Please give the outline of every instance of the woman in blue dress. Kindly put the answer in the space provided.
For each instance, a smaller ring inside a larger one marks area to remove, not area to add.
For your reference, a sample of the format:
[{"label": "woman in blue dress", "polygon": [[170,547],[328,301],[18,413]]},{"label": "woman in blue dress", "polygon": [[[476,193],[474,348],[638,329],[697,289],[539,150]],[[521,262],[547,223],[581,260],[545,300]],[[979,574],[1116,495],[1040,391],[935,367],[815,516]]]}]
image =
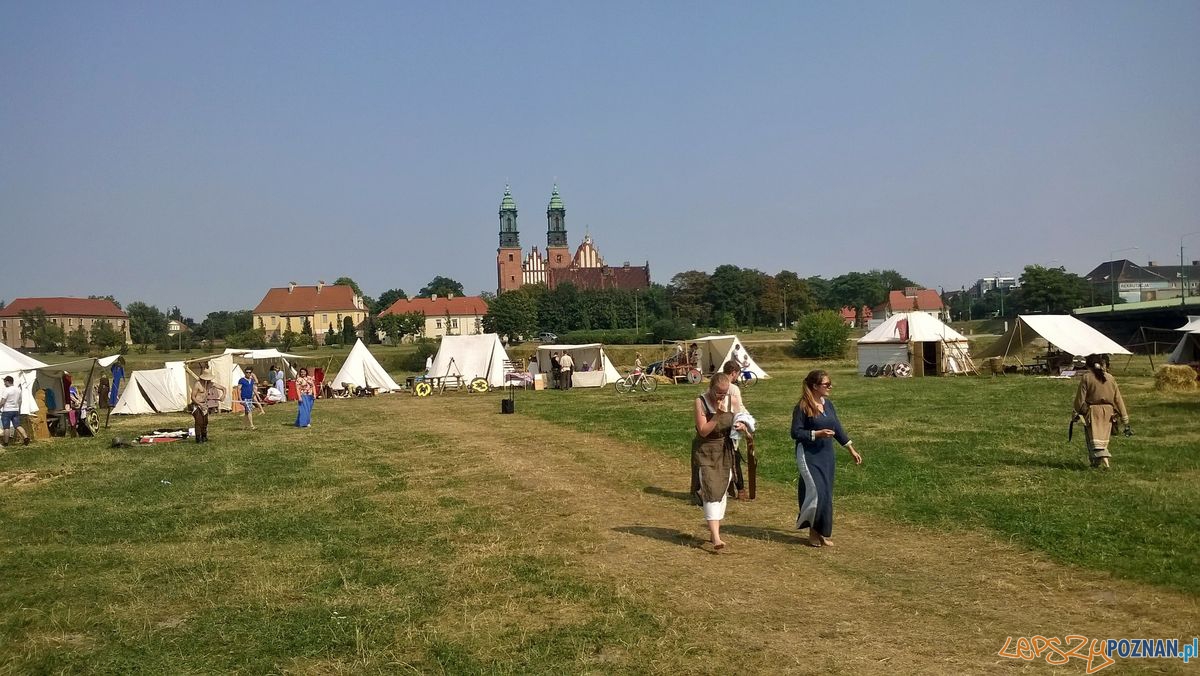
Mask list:
[{"label": "woman in blue dress", "polygon": [[796,529],[809,528],[809,544],[815,547],[832,546],[833,505],[832,500],[835,463],[833,438],[848,449],[856,465],[861,465],[862,459],[842,427],[832,403],[827,397],[832,385],[828,372],[814,369],[804,380],[804,392],[793,413],[791,436],[796,442],[796,460],[799,472],[798,492],[799,512]]}]

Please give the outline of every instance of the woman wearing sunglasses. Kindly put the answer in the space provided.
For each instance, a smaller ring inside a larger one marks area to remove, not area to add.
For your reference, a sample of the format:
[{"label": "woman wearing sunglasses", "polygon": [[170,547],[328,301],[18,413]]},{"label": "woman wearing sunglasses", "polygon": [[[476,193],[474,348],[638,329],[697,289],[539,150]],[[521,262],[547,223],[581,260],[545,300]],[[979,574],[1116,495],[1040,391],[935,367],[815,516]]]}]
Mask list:
[{"label": "woman wearing sunglasses", "polygon": [[797,529],[809,528],[809,544],[815,547],[834,545],[831,539],[833,518],[832,498],[835,464],[833,440],[835,439],[849,451],[856,465],[861,465],[862,459],[842,427],[832,402],[827,398],[832,386],[829,374],[823,370],[814,370],[805,378],[803,395],[793,411],[791,435],[796,442],[796,460],[800,477],[798,484],[799,515],[797,521]]}]

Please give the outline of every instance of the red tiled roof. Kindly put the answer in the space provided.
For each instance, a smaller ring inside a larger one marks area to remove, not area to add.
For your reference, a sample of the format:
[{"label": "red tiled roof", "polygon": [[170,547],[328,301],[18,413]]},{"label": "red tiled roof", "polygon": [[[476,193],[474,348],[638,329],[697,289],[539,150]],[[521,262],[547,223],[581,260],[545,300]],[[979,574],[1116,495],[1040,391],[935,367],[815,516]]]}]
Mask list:
[{"label": "red tiled roof", "polygon": [[80,298],[68,297],[49,297],[47,298],[17,298],[0,310],[0,316],[7,317],[16,317],[24,310],[34,310],[40,307],[47,316],[72,316],[129,318],[113,301],[105,299]]},{"label": "red tiled roof", "polygon": [[944,305],[937,291],[933,289],[921,289],[916,291],[916,296],[906,296],[904,291],[892,290],[889,295],[888,304],[892,312],[904,312],[916,310],[922,311],[939,310],[944,309]]},{"label": "red tiled roof", "polygon": [[386,309],[380,313],[380,316],[391,314],[401,314],[413,312],[419,312],[427,317],[434,316],[484,316],[488,310],[487,304],[480,296],[460,296],[455,298],[439,297],[437,299],[427,298],[399,299]]},{"label": "red tiled roof", "polygon": [[549,284],[552,288],[568,281],[578,288],[590,290],[611,289],[635,290],[650,287],[650,275],[648,266],[625,266],[619,267],[606,266],[594,268],[578,268],[552,269],[548,270]]},{"label": "red tiled roof", "polygon": [[352,287],[337,285],[326,285],[318,292],[318,286],[296,286],[289,292],[289,287],[271,288],[253,311],[254,314],[274,313],[279,314],[309,314],[319,311],[366,311],[355,306],[355,295]]},{"label": "red tiled roof", "polygon": [[[854,307],[844,306],[841,310],[842,319],[853,321],[856,315]],[[871,307],[864,305],[862,308],[862,315],[864,319],[871,319],[874,315]]]}]

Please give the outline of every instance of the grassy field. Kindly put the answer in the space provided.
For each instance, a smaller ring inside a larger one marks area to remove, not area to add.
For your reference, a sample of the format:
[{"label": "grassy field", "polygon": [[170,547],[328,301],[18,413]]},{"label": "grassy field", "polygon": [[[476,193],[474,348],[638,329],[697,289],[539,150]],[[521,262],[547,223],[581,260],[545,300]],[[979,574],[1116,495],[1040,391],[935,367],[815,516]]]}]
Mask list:
[{"label": "grassy field", "polygon": [[[1138,435],[1115,442],[1113,471],[1088,471],[1081,443],[1066,444],[1067,409],[1074,382],[1023,377],[892,380],[858,378],[849,363],[833,364],[834,400],[866,460],[864,467],[838,466],[836,549],[813,551],[793,536],[795,469],[787,430],[800,379],[813,363],[774,358],[764,364],[776,377],[745,392],[760,425],[762,495],[754,504],[733,504],[726,530],[732,553],[713,557],[698,513],[686,500],[690,402],[696,387],[663,385],[655,394],[618,396],[612,389],[518,393],[517,416],[497,415],[499,394],[319,401],[312,430],[290,428],[294,406],[274,407],[251,433],[232,414],[215,418],[207,446],[185,442],[128,449],[108,448],[109,436],[191,421],[182,414],[118,420],[100,439],[57,439],[0,451],[0,673],[711,673],[715,671],[863,673],[989,673],[1015,664],[996,656],[1005,635],[1058,634],[1180,636],[1200,625],[1200,489],[1200,432],[1195,425],[1200,399],[1155,393],[1145,376],[1121,378]],[[1150,660],[1121,667],[1170,671],[1183,665]],[[728,590],[706,594],[714,579]]]}]

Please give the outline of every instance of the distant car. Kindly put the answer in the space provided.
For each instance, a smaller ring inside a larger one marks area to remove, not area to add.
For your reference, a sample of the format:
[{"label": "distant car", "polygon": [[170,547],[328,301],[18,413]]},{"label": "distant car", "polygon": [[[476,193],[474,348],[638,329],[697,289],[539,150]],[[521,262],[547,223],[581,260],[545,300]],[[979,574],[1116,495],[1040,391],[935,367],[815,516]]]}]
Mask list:
[{"label": "distant car", "polygon": [[545,343],[555,343],[558,339],[557,333],[549,332],[541,332],[538,338],[540,342]]}]

